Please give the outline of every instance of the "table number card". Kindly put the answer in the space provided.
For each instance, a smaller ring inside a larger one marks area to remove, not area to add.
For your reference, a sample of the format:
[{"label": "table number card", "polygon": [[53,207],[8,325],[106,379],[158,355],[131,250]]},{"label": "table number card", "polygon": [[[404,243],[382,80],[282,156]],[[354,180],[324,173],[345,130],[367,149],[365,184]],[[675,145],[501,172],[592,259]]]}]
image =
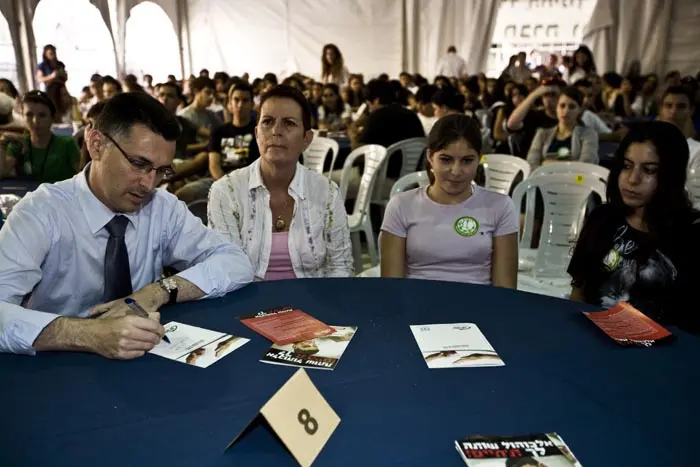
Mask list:
[{"label": "table number card", "polygon": [[303,368],[297,371],[275,394],[261,409],[259,413],[229,444],[227,450],[247,434],[257,423],[266,423],[279,438],[300,465],[304,467],[310,466],[328,441],[340,422],[340,419],[312,382]]}]

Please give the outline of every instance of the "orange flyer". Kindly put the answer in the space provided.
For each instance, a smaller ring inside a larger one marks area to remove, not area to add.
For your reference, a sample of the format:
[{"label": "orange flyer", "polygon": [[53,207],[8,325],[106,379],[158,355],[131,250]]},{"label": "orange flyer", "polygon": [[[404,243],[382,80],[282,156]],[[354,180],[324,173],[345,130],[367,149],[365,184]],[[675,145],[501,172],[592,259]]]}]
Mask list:
[{"label": "orange flyer", "polygon": [[671,336],[671,332],[666,329],[642,313],[627,302],[621,302],[608,310],[597,312],[583,312],[585,316],[609,336],[617,342],[623,345],[639,345],[649,347],[660,340]]},{"label": "orange flyer", "polygon": [[333,328],[302,311],[291,307],[281,307],[262,311],[255,314],[243,316],[239,318],[243,324],[265,337],[274,343],[280,345],[284,345],[330,335],[335,332]]}]

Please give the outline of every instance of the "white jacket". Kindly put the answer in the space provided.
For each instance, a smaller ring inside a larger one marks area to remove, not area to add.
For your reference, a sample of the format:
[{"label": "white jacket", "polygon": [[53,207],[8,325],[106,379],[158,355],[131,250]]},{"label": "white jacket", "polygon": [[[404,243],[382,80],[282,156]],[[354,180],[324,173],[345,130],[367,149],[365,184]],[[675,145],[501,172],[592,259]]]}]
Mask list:
[{"label": "white jacket", "polygon": [[[298,278],[323,277],[349,277],[353,275],[353,262],[347,215],[343,201],[340,196],[338,186],[324,176],[298,164],[288,192],[295,202],[294,212],[289,231],[289,252],[294,272]],[[253,266],[257,280],[263,280],[268,267],[272,240],[272,214],[269,205],[270,197],[260,175],[260,158],[251,165],[234,171],[214,183],[209,193],[208,212],[209,226],[229,241],[236,243],[246,252]]]}]

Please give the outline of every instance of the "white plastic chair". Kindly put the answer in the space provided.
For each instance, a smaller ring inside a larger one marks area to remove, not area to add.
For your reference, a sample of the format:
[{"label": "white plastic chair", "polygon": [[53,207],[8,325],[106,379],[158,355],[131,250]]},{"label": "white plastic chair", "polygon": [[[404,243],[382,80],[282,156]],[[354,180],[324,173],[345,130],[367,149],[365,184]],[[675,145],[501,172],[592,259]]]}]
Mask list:
[{"label": "white plastic chair", "polygon": [[530,177],[542,175],[561,174],[561,173],[570,174],[574,174],[585,177],[596,177],[607,183],[609,175],[609,169],[596,164],[581,162],[556,162],[543,165],[531,172]]},{"label": "white plastic chair", "polygon": [[429,177],[425,171],[420,171],[411,173],[404,176],[394,183],[391,190],[390,197],[392,197],[409,189],[416,185],[420,187],[424,187],[430,185]]},{"label": "white plastic chair", "polygon": [[416,137],[403,140],[393,144],[387,148],[387,163],[383,167],[375,188],[372,199],[372,203],[385,206],[388,201],[387,190],[385,186],[388,180],[387,175],[388,162],[394,154],[400,151],[402,156],[401,170],[399,174],[399,179],[418,170],[418,164],[427,146],[427,139],[424,137]]},{"label": "white plastic chair", "polygon": [[398,151],[402,151],[402,163],[399,178],[406,176],[418,170],[417,166],[421,157],[425,151],[427,146],[427,139],[424,137],[416,137],[400,141],[392,145],[387,148],[387,157],[390,158],[392,154]]},{"label": "white plastic chair", "polygon": [[[398,194],[411,189],[415,185],[422,187],[428,186],[430,182],[427,173],[424,171],[419,171],[404,176],[395,182],[391,190],[390,197],[393,197]],[[374,266],[357,275],[357,277],[367,278],[380,277],[380,266]],[[381,238],[381,233],[379,235]]]},{"label": "white plastic chair", "polygon": [[[574,182],[584,180],[587,178],[595,178],[607,184],[609,176],[609,169],[596,164],[580,162],[559,162],[546,164],[539,167],[530,173],[530,178],[543,175],[564,174],[574,175]],[[577,225],[582,224],[586,216],[588,205],[584,204],[579,213],[579,222],[574,224],[574,230],[570,233],[575,239],[578,235]],[[531,266],[535,258],[531,251],[524,250],[520,260],[520,265],[527,265]],[[527,209],[535,209],[535,196],[530,196],[527,200]],[[601,196],[601,200],[605,200],[605,196]]]},{"label": "white plastic chair", "polygon": [[516,187],[513,196],[514,206],[521,206],[523,197],[527,195],[525,219],[520,244],[520,253],[532,252],[530,248],[535,222],[535,206],[534,199],[537,188],[541,192],[544,203],[544,215],[538,248],[534,255],[534,261],[530,270],[520,270],[518,277],[518,290],[538,291],[547,295],[564,296],[570,289],[570,279],[566,272],[574,245],[584,219],[580,214],[585,207],[591,193],[597,193],[601,198],[605,197],[606,184],[596,177],[580,178],[573,174],[552,174],[547,175],[531,176]]},{"label": "white plastic chair", "polygon": [[507,195],[509,194],[519,173],[523,173],[523,179],[527,179],[530,174],[531,168],[529,164],[523,159],[511,155],[499,154],[487,154],[482,156],[482,164],[485,174],[485,188],[497,192]]},{"label": "white plastic chair", "polygon": [[311,143],[303,154],[304,166],[316,172],[323,174],[325,162],[330,150],[331,153],[331,168],[328,174],[329,178],[339,151],[339,146],[338,142],[330,138],[318,136],[319,135],[315,134]]},{"label": "white plastic chair", "polygon": [[696,209],[700,209],[700,161],[698,161],[688,170],[686,186],[691,201]]},{"label": "white plastic chair", "polygon": [[370,207],[371,197],[378,177],[387,159],[387,150],[381,145],[364,145],[352,151],[345,160],[341,174],[340,183],[340,191],[342,199],[346,198],[349,180],[351,175],[353,163],[359,157],[364,156],[364,166],[352,214],[347,217],[352,240],[355,271],[362,271],[361,246],[359,232],[365,232],[371,264],[375,267],[379,262],[379,257],[370,217]]}]

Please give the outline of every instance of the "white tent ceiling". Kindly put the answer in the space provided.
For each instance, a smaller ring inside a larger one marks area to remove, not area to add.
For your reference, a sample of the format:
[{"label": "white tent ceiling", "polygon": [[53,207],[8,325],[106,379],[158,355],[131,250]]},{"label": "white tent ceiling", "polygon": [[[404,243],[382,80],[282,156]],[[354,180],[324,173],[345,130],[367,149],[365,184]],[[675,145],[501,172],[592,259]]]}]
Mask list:
[{"label": "white tent ceiling", "polygon": [[[321,46],[332,41],[339,46],[351,71],[370,75],[385,72],[395,75],[403,69],[432,76],[436,61],[448,45],[456,45],[460,54],[466,58],[471,73],[485,69],[499,5],[503,0],[324,0],[151,0],[160,6],[169,19],[177,39],[178,65],[171,73],[184,75],[205,67],[215,71],[221,69],[231,73],[247,71],[254,76],[269,71],[281,73],[299,71],[313,75],[318,74]],[[623,71],[631,61],[640,60],[644,71],[664,72],[674,68],[686,73],[696,73],[700,67],[700,1],[690,0],[598,0],[590,23],[586,29],[585,42],[592,45],[601,71]],[[14,46],[20,87],[26,89],[35,87],[36,47],[32,19],[40,0],[0,0],[0,11],[7,20]],[[112,40],[117,73],[127,72],[126,53],[126,23],[133,8],[146,0],[88,0],[99,10]],[[544,9],[546,2],[528,2]],[[564,7],[574,7],[577,2],[568,1]]]}]

